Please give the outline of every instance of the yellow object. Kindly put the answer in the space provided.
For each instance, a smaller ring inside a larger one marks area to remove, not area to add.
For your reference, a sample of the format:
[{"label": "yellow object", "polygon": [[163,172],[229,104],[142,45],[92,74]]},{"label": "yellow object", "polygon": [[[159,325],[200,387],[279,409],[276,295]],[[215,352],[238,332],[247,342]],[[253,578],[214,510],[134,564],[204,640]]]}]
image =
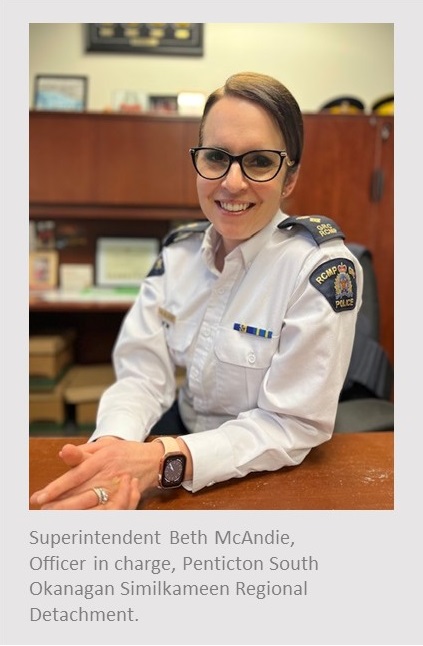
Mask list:
[{"label": "yellow object", "polygon": [[344,102],[337,106],[333,106],[333,107],[326,110],[328,112],[332,114],[357,114],[362,112],[362,109],[361,109],[346,102]]},{"label": "yellow object", "polygon": [[358,114],[364,112],[364,105],[362,101],[354,97],[346,96],[342,97],[339,97],[329,101],[322,106],[321,112],[325,112],[333,114]]},{"label": "yellow object", "polygon": [[394,116],[394,97],[395,96],[391,95],[378,100],[373,104],[372,108],[372,112],[379,115],[384,116]]}]

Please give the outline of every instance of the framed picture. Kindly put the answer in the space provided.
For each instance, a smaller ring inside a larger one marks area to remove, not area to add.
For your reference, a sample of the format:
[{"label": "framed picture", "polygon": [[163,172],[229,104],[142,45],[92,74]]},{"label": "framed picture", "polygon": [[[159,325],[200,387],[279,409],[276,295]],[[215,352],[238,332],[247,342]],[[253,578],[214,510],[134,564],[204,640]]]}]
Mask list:
[{"label": "framed picture", "polygon": [[183,56],[203,56],[203,37],[204,23],[88,23],[87,29],[86,51],[118,53],[119,52],[139,54]]},{"label": "framed picture", "polygon": [[78,111],[85,111],[87,104],[87,96],[88,78],[84,76],[54,75],[36,75],[34,85],[34,109],[41,110]]},{"label": "framed picture", "polygon": [[155,96],[149,96],[149,110],[153,112],[164,114],[178,114],[178,95],[157,95]]},{"label": "framed picture", "polygon": [[114,111],[129,113],[141,113],[149,110],[149,100],[147,95],[144,91],[138,90],[114,90],[112,93],[112,106]]},{"label": "framed picture", "polygon": [[116,286],[125,287],[138,286],[142,280],[148,273],[156,260],[159,253],[159,240],[155,238],[141,238],[137,239],[127,238],[99,238],[97,242],[96,255],[96,286],[107,287]]},{"label": "framed picture", "polygon": [[58,252],[54,250],[47,250],[45,251],[32,251],[29,255],[29,286],[30,290],[37,290],[52,289],[57,287],[58,279]]}]

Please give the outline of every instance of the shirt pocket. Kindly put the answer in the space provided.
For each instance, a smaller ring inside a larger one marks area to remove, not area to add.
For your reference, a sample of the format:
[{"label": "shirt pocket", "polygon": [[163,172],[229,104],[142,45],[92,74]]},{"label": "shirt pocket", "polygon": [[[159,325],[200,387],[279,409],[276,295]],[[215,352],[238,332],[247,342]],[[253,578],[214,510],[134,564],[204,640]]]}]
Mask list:
[{"label": "shirt pocket", "polygon": [[228,414],[235,415],[246,410],[257,407],[257,403],[260,390],[264,377],[271,364],[273,357],[277,351],[279,341],[279,337],[265,338],[246,333],[241,333],[235,330],[221,329],[217,332],[214,349],[216,364],[216,387],[219,403]]},{"label": "shirt pocket", "polygon": [[193,343],[197,330],[196,326],[190,321],[178,321],[178,320],[173,323],[165,324],[165,335],[170,354],[175,364],[182,366],[186,366],[188,352]]}]

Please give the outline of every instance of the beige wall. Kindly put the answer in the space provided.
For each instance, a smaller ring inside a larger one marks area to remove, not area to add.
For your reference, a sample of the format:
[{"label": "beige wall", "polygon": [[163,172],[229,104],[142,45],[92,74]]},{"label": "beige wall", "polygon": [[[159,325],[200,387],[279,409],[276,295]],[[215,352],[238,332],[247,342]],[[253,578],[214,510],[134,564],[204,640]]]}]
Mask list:
[{"label": "beige wall", "polygon": [[29,63],[30,101],[32,105],[34,75],[39,74],[83,74],[89,77],[88,110],[102,110],[112,104],[112,92],[119,89],[140,90],[148,94],[176,94],[182,91],[199,91],[207,94],[223,83],[226,77],[235,72],[249,70],[270,74],[278,78],[294,93],[303,111],[316,111],[330,98],[347,94],[360,98],[368,109],[375,100],[394,92],[394,25],[390,23],[205,23],[204,57],[177,57],[131,54],[85,53],[85,25],[78,23],[55,24],[31,23],[29,31]]}]

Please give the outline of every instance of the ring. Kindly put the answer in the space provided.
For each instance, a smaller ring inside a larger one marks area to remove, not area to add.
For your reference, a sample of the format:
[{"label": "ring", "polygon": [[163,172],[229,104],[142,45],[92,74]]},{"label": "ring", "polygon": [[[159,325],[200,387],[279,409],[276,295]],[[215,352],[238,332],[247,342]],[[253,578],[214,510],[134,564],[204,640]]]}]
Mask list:
[{"label": "ring", "polygon": [[94,487],[93,490],[96,495],[97,495],[98,501],[101,504],[106,504],[109,498],[109,494],[108,494],[107,490],[101,487]]}]

